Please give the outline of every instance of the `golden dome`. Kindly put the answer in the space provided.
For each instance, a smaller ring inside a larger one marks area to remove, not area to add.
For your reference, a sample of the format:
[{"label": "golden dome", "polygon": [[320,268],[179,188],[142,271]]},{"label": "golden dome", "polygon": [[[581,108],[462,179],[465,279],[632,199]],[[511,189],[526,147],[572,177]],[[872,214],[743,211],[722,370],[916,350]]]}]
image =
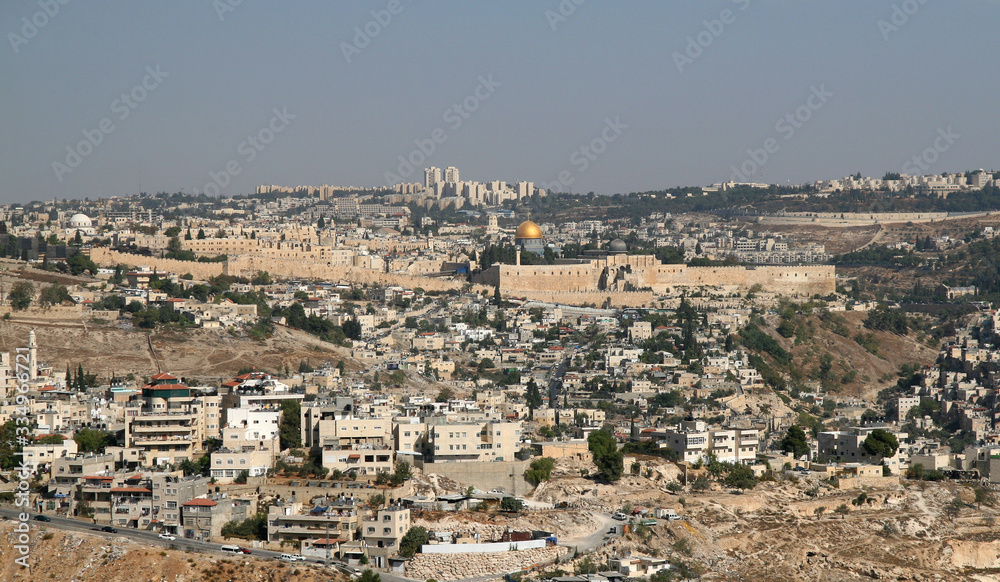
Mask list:
[{"label": "golden dome", "polygon": [[538,225],[529,220],[520,224],[517,229],[515,235],[515,239],[542,239],[543,235],[542,231]]}]

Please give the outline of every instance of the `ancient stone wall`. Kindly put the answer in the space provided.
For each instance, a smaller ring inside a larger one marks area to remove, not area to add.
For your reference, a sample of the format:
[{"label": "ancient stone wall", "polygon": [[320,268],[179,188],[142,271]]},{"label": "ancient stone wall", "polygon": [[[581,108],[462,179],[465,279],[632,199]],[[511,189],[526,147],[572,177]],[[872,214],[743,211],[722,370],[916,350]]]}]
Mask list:
[{"label": "ancient stone wall", "polygon": [[121,264],[132,266],[144,266],[162,272],[174,273],[180,275],[190,273],[197,279],[204,280],[224,273],[224,263],[204,263],[158,258],[120,252],[101,247],[91,249],[90,258],[100,266],[111,267]]},{"label": "ancient stone wall", "polygon": [[630,256],[618,255],[577,264],[535,265],[496,265],[477,275],[473,281],[490,286],[500,285],[502,292],[542,299],[555,293],[605,293],[604,299],[585,302],[601,304],[608,295],[618,294],[614,289],[630,288],[621,284],[626,283],[636,290],[648,289],[660,294],[688,287],[722,287],[744,292],[755,286],[760,286],[760,291],[791,295],[826,295],[835,292],[835,267],[828,265],[798,266],[769,266],[749,267],[737,266],[697,267],[657,264],[648,256]]}]

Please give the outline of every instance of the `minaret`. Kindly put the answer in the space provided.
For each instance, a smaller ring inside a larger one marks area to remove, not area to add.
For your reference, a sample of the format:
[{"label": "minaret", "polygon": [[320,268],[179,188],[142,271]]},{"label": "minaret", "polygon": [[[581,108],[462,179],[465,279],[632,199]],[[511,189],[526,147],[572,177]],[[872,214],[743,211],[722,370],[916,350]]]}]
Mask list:
[{"label": "minaret", "polygon": [[29,340],[28,344],[29,352],[29,379],[34,381],[37,377],[37,345],[35,332],[33,330],[29,332]]}]

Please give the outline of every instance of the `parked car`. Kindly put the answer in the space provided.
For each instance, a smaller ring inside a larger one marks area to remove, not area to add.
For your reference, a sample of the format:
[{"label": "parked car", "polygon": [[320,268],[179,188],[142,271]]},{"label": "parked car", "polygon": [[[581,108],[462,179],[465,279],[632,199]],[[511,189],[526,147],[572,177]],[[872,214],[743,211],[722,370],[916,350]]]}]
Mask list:
[{"label": "parked car", "polygon": [[45,515],[41,514],[38,514],[34,516],[34,520],[45,522],[50,522],[51,518]]},{"label": "parked car", "polygon": [[157,536],[161,539],[165,540],[174,541],[176,540],[176,536],[168,533],[161,533]]},{"label": "parked car", "polygon": [[118,533],[118,529],[112,526],[103,526],[100,530],[100,531],[110,533]]},{"label": "parked car", "polygon": [[624,521],[628,519],[628,516],[624,513],[619,511],[613,514],[613,519],[621,521]]}]

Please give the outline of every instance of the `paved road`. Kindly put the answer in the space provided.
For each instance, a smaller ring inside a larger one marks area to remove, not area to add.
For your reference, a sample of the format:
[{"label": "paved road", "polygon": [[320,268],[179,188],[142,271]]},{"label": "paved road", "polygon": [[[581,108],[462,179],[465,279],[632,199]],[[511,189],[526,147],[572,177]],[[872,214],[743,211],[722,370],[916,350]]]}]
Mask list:
[{"label": "paved road", "polygon": [[601,525],[592,533],[586,536],[578,538],[560,540],[560,545],[576,548],[577,551],[581,554],[591,551],[604,543],[608,539],[612,539],[618,535],[607,533],[611,527],[622,523],[613,519],[611,516],[603,513],[593,512],[591,515],[597,519]]},{"label": "paved road", "polygon": [[[172,541],[160,539],[157,533],[129,528],[118,528],[118,534],[99,531],[101,526],[75,519],[65,518],[47,514],[51,521],[43,522],[34,520],[35,512],[29,512],[31,516],[31,524],[40,529],[49,528],[87,533],[107,538],[124,537],[135,541],[157,545],[170,549],[222,555],[232,558],[241,557],[221,550],[222,544],[213,543],[181,538]],[[576,548],[579,553],[589,552],[614,536],[607,534],[609,527],[618,523],[606,514],[594,512],[593,515],[603,524],[593,533],[581,538],[561,540],[561,545]],[[278,558],[281,552],[257,549],[252,549],[252,555],[241,555],[247,558]],[[385,582],[420,582],[399,575],[385,572],[379,572],[381,579]],[[20,510],[0,508],[0,517],[17,520]],[[331,559],[331,566],[338,566],[345,570],[359,573],[364,569],[351,567]],[[474,582],[496,578],[498,576],[488,576],[452,582]],[[309,558],[307,562],[323,566],[323,560]]]},{"label": "paved road", "polygon": [[[252,554],[248,556],[244,554],[236,555],[221,551],[222,544],[212,543],[178,537],[174,541],[160,539],[157,533],[130,528],[118,527],[118,534],[99,531],[101,526],[75,519],[65,518],[47,514],[51,521],[43,522],[34,520],[35,512],[29,512],[32,517],[31,524],[40,528],[51,528],[69,531],[83,532],[108,538],[124,537],[139,542],[155,544],[166,548],[184,551],[192,551],[202,553],[211,553],[233,557],[278,558],[282,553],[258,549],[251,549]],[[0,517],[18,519],[19,510],[0,508]],[[308,562],[322,565],[323,561],[309,558]]]}]

